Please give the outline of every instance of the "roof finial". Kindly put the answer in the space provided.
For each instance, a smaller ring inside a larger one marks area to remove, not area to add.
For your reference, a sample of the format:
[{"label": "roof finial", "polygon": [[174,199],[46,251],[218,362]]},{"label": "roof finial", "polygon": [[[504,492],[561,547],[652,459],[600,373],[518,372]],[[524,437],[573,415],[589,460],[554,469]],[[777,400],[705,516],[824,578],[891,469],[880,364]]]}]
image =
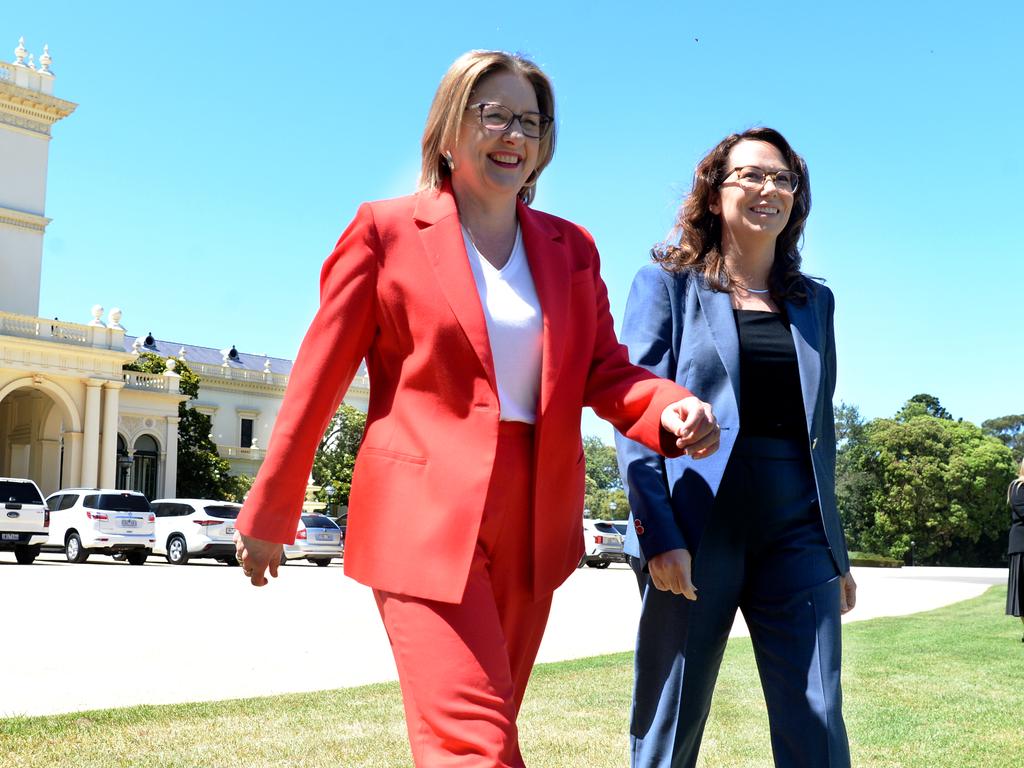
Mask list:
[{"label": "roof finial", "polygon": [[47,44],[44,44],[44,50],[39,60],[40,66],[38,71],[42,74],[52,75],[53,74],[49,67],[52,62],[52,58],[49,53]]},{"label": "roof finial", "polygon": [[30,53],[28,57],[28,63],[27,65],[29,69],[35,70],[34,55]]},{"label": "roof finial", "polygon": [[27,51],[24,46],[24,38],[23,36],[19,38],[19,43],[15,51],[16,60],[13,63],[18,66],[25,66],[24,60],[28,52]]}]

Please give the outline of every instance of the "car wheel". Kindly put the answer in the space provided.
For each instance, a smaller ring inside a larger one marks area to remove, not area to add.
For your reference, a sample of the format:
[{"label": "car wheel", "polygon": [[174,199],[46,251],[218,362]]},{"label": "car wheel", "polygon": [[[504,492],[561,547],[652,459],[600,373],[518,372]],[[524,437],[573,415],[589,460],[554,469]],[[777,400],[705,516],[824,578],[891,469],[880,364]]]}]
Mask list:
[{"label": "car wheel", "polygon": [[189,559],[189,556],[185,539],[180,535],[174,535],[168,540],[167,547],[167,559],[170,564],[175,565],[186,565]]},{"label": "car wheel", "polygon": [[288,561],[288,560],[284,552],[282,552],[280,561],[280,565],[287,565]]},{"label": "car wheel", "polygon": [[138,566],[145,564],[151,551],[150,550],[134,550],[126,553],[126,558],[129,564]]},{"label": "car wheel", "polygon": [[609,567],[610,563],[606,561],[593,561],[586,563],[588,567],[599,569],[604,569]]},{"label": "car wheel", "polygon": [[314,561],[318,567],[325,567],[329,566],[331,559],[315,559]]},{"label": "car wheel", "polygon": [[17,563],[23,565],[32,564],[41,550],[39,545],[34,546],[24,545],[16,545],[14,551]]},{"label": "car wheel", "polygon": [[65,546],[65,554],[68,562],[77,563],[83,563],[87,561],[89,554],[82,546],[81,539],[77,533],[71,533],[67,538]]},{"label": "car wheel", "polygon": [[236,567],[240,564],[235,556],[231,556],[224,558],[219,561],[228,566],[232,567]]},{"label": "car wheel", "polygon": [[587,563],[586,555],[582,556],[579,562],[576,567],[579,569],[583,568]]}]

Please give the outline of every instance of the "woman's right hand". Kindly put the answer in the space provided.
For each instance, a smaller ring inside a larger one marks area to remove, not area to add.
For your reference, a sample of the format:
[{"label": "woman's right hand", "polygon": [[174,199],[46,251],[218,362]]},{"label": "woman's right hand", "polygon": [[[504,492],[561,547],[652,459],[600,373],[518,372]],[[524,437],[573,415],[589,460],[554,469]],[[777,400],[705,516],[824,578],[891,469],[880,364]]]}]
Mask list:
[{"label": "woman's right hand", "polygon": [[265,575],[268,570],[271,577],[277,578],[283,548],[281,544],[243,535],[236,530],[234,537],[236,556],[244,575],[250,579],[252,585],[257,587],[264,586],[269,583]]},{"label": "woman's right hand", "polygon": [[691,578],[692,559],[689,551],[683,548],[666,551],[655,556],[648,561],[648,567],[652,582],[657,589],[664,591],[669,591],[675,594],[681,594],[689,600],[693,601],[697,599],[697,589],[693,584]]}]

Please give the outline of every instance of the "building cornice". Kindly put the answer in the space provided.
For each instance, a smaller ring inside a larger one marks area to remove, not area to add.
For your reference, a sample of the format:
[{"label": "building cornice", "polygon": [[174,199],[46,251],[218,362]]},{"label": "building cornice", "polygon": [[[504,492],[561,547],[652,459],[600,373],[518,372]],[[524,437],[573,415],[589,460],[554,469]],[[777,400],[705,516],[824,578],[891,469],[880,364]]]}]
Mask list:
[{"label": "building cornice", "polygon": [[77,108],[77,104],[47,94],[34,91],[4,80],[0,80],[0,121],[37,133],[49,136],[51,125],[68,116]]},{"label": "building cornice", "polygon": [[34,232],[44,233],[47,226],[52,220],[44,216],[39,215],[0,206],[0,225],[9,226]]}]

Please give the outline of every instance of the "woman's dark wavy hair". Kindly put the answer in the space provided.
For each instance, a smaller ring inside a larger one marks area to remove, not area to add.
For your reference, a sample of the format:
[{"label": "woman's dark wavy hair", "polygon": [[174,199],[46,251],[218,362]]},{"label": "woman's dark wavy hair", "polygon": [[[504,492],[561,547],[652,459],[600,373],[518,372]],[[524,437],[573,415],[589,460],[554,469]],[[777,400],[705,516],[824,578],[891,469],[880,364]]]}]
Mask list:
[{"label": "woman's dark wavy hair", "polygon": [[719,216],[709,211],[712,197],[732,169],[727,166],[730,150],[741,141],[750,140],[766,142],[779,149],[789,169],[800,173],[800,182],[794,200],[789,220],[777,239],[775,257],[769,276],[769,288],[775,301],[789,300],[801,303],[807,300],[806,284],[801,269],[800,242],[811,205],[810,183],[806,164],[778,131],[764,127],[757,127],[726,137],[700,161],[695,171],[692,189],[680,208],[673,228],[667,240],[655,246],[651,252],[654,260],[667,270],[676,272],[689,271],[702,273],[709,286],[718,291],[729,292],[736,283],[727,271],[721,248],[721,222]]}]

